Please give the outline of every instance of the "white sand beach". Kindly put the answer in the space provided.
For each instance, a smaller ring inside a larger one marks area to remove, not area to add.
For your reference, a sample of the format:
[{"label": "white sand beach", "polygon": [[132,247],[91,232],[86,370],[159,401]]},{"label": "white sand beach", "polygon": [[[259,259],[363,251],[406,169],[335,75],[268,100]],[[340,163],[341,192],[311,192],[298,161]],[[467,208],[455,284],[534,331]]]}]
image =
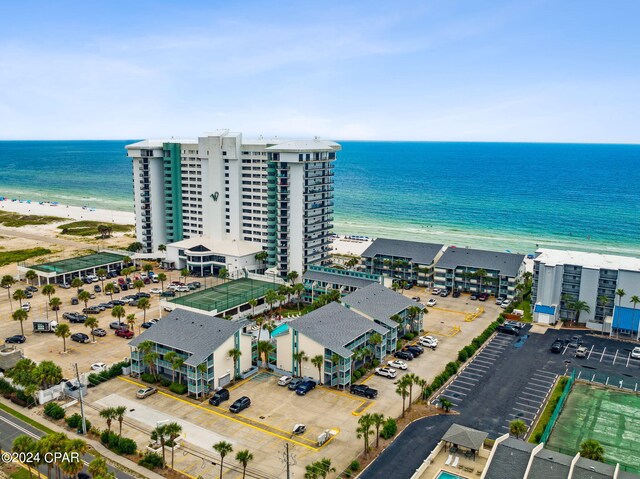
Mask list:
[{"label": "white sand beach", "polygon": [[373,243],[373,239],[365,240],[359,240],[347,239],[344,234],[339,236],[339,237],[333,240],[332,247],[332,254],[340,255],[359,256]]},{"label": "white sand beach", "polygon": [[86,207],[72,206],[60,204],[33,202],[5,200],[0,201],[0,210],[8,211],[28,215],[55,216],[72,220],[83,220],[98,221],[107,223],[128,224],[135,225],[135,216],[133,212],[125,212],[121,211],[97,209]]}]

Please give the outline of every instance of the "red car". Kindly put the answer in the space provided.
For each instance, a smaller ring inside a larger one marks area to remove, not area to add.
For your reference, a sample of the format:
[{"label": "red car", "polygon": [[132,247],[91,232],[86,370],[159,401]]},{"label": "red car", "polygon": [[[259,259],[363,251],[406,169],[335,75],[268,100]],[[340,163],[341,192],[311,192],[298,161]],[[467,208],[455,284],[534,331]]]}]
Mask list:
[{"label": "red car", "polygon": [[128,339],[132,339],[134,335],[133,331],[123,328],[121,329],[116,330],[115,335],[121,337]]},{"label": "red car", "polygon": [[483,292],[478,295],[478,300],[482,301],[486,301],[490,296],[489,293]]}]

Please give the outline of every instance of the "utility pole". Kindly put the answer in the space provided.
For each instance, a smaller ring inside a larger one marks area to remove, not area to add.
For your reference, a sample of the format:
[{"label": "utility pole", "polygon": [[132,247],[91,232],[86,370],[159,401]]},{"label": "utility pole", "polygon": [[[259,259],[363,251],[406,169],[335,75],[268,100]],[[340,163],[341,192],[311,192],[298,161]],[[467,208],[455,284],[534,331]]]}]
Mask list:
[{"label": "utility pole", "polygon": [[286,479],[291,479],[291,469],[290,471],[291,466],[296,464],[294,455],[289,453],[289,443],[285,443],[285,450],[283,453],[282,462],[285,463],[286,469]]},{"label": "utility pole", "polygon": [[82,419],[82,430],[84,435],[88,434],[87,433],[86,427],[86,423],[84,411],[83,402],[82,383],[81,383],[78,369],[78,365],[79,364],[75,363],[75,369],[78,382],[79,390],[79,397],[80,407]]}]

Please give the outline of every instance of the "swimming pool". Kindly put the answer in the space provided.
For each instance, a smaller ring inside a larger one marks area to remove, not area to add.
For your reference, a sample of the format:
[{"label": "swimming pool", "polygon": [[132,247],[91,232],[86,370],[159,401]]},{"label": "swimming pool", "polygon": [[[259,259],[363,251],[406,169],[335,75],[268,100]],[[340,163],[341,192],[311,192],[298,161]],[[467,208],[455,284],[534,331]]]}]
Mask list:
[{"label": "swimming pool", "polygon": [[451,473],[447,471],[441,470],[436,479],[464,479],[466,478]]},{"label": "swimming pool", "polygon": [[275,337],[287,331],[288,330],[288,326],[287,323],[280,324],[277,328],[272,331],[271,337]]}]

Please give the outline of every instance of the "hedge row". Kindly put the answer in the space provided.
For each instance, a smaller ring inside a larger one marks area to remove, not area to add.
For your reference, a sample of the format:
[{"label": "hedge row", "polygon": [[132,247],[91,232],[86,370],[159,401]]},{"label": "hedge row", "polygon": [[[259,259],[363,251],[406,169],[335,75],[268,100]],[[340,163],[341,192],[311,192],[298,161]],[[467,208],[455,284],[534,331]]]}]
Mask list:
[{"label": "hedge row", "polygon": [[121,361],[121,362],[113,364],[110,368],[106,370],[99,373],[92,373],[88,375],[88,380],[91,385],[96,386],[115,377],[122,375],[122,368],[129,365],[129,361]]},{"label": "hedge row", "polygon": [[101,433],[101,443],[111,450],[121,455],[130,455],[135,453],[137,449],[137,445],[136,442],[128,438],[120,436],[114,432],[106,430]]},{"label": "hedge row", "polygon": [[434,378],[431,384],[425,387],[422,392],[422,398],[426,400],[434,392],[444,385],[450,378],[456,374],[462,364],[468,360],[487,340],[494,332],[497,327],[504,322],[504,316],[501,314],[496,321],[492,322],[481,334],[472,340],[471,344],[466,346],[459,351],[457,361],[449,362],[446,366],[444,371]]}]

